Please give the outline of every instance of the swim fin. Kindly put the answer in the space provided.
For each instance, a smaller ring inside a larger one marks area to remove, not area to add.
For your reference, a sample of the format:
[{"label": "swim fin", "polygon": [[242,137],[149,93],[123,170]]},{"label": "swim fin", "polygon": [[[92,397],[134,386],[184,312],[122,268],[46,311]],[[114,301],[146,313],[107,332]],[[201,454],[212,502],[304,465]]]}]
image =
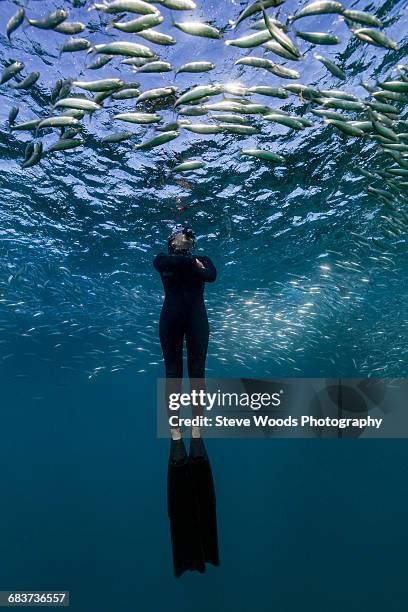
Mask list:
[{"label": "swim fin", "polygon": [[205,562],[219,565],[215,496],[215,492],[211,468],[204,445],[201,439],[191,440],[190,449],[190,456],[187,455],[183,440],[171,440],[168,470],[168,485],[167,494],[174,568],[175,577],[179,577],[187,570],[205,573]]},{"label": "swim fin", "polygon": [[219,558],[217,524],[216,509],[216,496],[212,472],[210,462],[202,438],[191,438],[189,459],[191,476],[196,500],[196,506],[200,528],[200,535],[205,563],[212,563],[215,567],[219,565]]}]

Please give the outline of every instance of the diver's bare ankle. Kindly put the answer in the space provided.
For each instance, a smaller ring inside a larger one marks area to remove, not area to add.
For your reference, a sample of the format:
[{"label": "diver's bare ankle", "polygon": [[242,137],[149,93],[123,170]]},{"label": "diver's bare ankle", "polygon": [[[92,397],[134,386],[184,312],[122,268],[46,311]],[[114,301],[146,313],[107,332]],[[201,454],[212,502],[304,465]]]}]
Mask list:
[{"label": "diver's bare ankle", "polygon": [[171,431],[171,436],[172,440],[176,441],[182,439],[181,431],[180,428],[171,428],[170,433]]},{"label": "diver's bare ankle", "polygon": [[196,439],[197,438],[201,438],[201,428],[196,426],[193,426],[191,432],[191,437]]}]

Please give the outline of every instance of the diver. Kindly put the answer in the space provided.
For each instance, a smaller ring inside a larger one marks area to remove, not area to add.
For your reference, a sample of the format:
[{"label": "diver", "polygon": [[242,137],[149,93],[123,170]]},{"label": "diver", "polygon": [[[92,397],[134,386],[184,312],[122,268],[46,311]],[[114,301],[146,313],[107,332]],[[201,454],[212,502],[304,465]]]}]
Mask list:
[{"label": "diver", "polygon": [[[217,272],[210,258],[203,256],[195,257],[192,252],[196,242],[195,233],[186,225],[175,230],[168,239],[168,254],[161,253],[155,257],[153,265],[160,274],[164,286],[165,296],[160,318],[159,333],[165,365],[167,410],[169,415],[168,401],[170,393],[180,393],[183,374],[183,343],[186,338],[188,372],[191,388],[204,387],[205,367],[209,336],[209,326],[204,300],[204,283],[215,281]],[[211,467],[199,427],[192,427],[189,453],[187,454],[180,427],[172,427],[167,480],[167,503],[172,545],[174,576],[179,577],[186,571],[205,572],[207,562],[218,567],[219,560],[215,489]],[[202,415],[202,406],[193,406],[193,416]]]},{"label": "diver", "polygon": [[[165,297],[160,317],[159,334],[164,359],[167,384],[167,395],[181,392],[181,380],[183,376],[183,344],[186,339],[188,373],[192,386],[194,378],[202,386],[205,376],[205,365],[209,336],[209,325],[204,300],[204,283],[216,281],[216,268],[208,256],[194,256],[192,252],[197,241],[193,231],[187,224],[176,229],[168,239],[168,254],[159,253],[152,263],[161,276],[165,293]],[[171,430],[172,439],[177,440],[181,438],[180,428],[174,426]],[[192,438],[200,437],[200,427],[192,427]],[[193,416],[201,415],[202,409],[193,406]]]}]

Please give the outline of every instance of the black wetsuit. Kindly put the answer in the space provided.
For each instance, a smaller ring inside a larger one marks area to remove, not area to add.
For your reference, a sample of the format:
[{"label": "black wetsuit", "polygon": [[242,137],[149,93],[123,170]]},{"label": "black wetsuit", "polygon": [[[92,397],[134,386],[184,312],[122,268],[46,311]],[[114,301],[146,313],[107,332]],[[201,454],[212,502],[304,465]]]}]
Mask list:
[{"label": "black wetsuit", "polygon": [[[198,267],[195,256],[188,253],[176,254],[159,253],[155,258],[153,264],[160,274],[165,292],[165,297],[160,317],[159,332],[165,365],[166,379],[183,379],[183,342],[186,337],[188,376],[193,379],[205,379],[205,363],[208,345],[209,329],[207,314],[204,301],[204,282],[214,282],[216,278],[216,269],[210,258],[198,255],[197,259],[202,262],[204,268]],[[171,392],[177,392],[175,387]]]}]

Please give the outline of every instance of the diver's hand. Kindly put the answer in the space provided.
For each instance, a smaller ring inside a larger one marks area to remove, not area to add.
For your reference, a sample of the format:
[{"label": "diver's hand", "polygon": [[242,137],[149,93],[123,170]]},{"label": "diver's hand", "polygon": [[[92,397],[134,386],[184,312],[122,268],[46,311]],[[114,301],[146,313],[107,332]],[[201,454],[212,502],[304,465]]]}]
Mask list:
[{"label": "diver's hand", "polygon": [[198,268],[204,269],[205,267],[201,261],[196,258],[195,261]]}]

